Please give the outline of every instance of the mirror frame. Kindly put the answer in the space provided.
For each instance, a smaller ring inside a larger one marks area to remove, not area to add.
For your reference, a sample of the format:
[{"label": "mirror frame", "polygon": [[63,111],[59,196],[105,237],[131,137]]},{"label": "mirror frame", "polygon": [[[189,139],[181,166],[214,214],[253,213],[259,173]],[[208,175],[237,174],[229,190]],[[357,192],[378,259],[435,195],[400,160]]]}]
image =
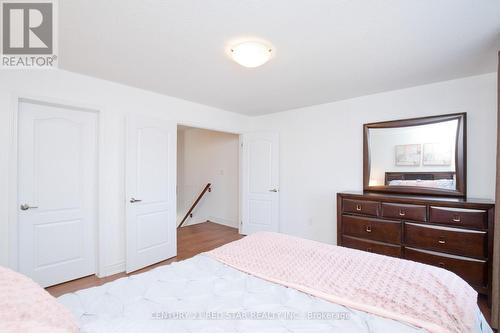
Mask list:
[{"label": "mirror frame", "polygon": [[[467,148],[466,141],[466,113],[457,113],[442,115],[382,122],[363,124],[364,131],[363,138],[363,188],[365,192],[384,192],[404,194],[437,195],[440,196],[459,197],[466,198],[466,169],[467,165],[466,152]],[[451,120],[458,120],[456,143],[455,160],[456,190],[451,190],[409,186],[399,186],[391,187],[386,185],[380,186],[369,186],[370,172],[370,153],[369,130],[374,129],[387,128],[406,127],[437,123]]]}]

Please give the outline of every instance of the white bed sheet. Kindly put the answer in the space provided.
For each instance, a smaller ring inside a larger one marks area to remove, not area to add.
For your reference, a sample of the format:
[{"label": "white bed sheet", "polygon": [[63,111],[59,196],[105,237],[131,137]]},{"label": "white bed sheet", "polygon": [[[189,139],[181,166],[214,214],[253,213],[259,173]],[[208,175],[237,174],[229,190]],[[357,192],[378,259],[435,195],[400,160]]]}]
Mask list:
[{"label": "white bed sheet", "polygon": [[[363,333],[413,333],[426,331],[403,323],[369,314],[325,301],[298,291],[257,278],[229,267],[205,255],[199,255],[187,260],[158,268],[148,272],[124,278],[99,286],[64,295],[58,298],[61,303],[70,309],[77,319],[82,333],[114,333],[215,332],[258,332],[287,333],[340,332]],[[492,333],[478,308],[476,333],[483,332]],[[210,319],[186,320],[187,316],[198,318],[210,317]],[[321,316],[323,319],[304,319],[312,316]],[[259,320],[249,319],[253,316],[261,316]]]}]

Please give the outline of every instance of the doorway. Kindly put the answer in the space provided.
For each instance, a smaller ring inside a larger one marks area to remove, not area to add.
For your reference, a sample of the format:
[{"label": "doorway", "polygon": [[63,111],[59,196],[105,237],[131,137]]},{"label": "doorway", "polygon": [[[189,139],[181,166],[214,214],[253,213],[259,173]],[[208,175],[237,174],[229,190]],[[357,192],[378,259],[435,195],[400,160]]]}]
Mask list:
[{"label": "doorway", "polygon": [[182,227],[207,222],[215,223],[238,229],[239,225],[239,135],[235,134],[186,126],[178,125],[177,132],[177,225]]}]

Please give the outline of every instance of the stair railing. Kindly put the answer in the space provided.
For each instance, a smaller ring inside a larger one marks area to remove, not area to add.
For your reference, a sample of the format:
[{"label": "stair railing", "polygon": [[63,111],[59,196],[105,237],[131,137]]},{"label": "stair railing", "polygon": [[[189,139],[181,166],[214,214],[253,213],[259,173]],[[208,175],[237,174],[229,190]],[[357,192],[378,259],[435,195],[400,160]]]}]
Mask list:
[{"label": "stair railing", "polygon": [[192,212],[203,197],[206,193],[207,192],[211,192],[211,183],[208,183],[204,188],[191,207],[186,214],[177,228],[180,228],[188,218],[193,216]]}]

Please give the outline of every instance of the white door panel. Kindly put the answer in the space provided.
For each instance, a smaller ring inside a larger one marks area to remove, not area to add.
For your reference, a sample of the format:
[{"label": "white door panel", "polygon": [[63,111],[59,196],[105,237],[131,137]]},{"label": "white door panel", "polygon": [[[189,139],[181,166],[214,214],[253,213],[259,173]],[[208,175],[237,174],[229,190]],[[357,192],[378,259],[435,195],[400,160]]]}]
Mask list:
[{"label": "white door panel", "polygon": [[[19,222],[19,270],[44,286],[53,285],[95,273],[95,236],[97,185],[97,113],[78,111],[57,106],[45,105],[22,101],[19,105],[18,184]],[[21,205],[30,206],[22,209]]]},{"label": "white door panel", "polygon": [[257,231],[279,231],[279,138],[277,133],[265,132],[261,132],[242,135],[242,182],[242,234],[250,234]]},{"label": "white door panel", "polygon": [[127,121],[127,152],[126,162],[127,224],[126,228],[127,238],[127,272],[131,272],[175,256],[176,252],[176,200],[175,193],[176,179],[176,124],[160,120],[135,117],[130,117]]}]

